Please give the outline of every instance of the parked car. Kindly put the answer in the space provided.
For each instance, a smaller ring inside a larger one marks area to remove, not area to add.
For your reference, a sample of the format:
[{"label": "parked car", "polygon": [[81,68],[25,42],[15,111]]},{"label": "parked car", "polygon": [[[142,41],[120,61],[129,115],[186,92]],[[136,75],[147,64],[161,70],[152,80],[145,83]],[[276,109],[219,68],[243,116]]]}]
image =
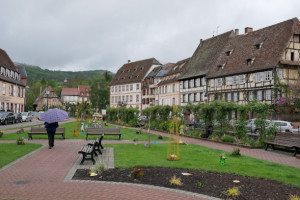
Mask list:
[{"label": "parked car", "polygon": [[15,123],[21,123],[22,121],[22,117],[21,113],[14,113],[15,121]]},{"label": "parked car", "polygon": [[[260,133],[258,129],[256,128],[255,121],[257,119],[251,119],[247,121],[246,128],[248,132],[255,133],[257,135],[261,134]],[[266,128],[270,126],[271,125],[271,121],[269,120],[265,120],[266,122]]]},{"label": "parked car", "polygon": [[23,112],[21,113],[22,117],[22,121],[25,122],[31,121],[29,122],[31,122],[33,117],[31,113],[32,112]]},{"label": "parked car", "polygon": [[0,114],[0,118],[1,124],[3,124],[8,125],[6,124],[10,123],[14,124],[15,120],[15,117],[12,112],[1,112]]},{"label": "parked car", "polygon": [[38,112],[34,111],[30,111],[30,113],[31,113],[33,117],[37,118]]},{"label": "parked car", "polygon": [[277,125],[278,130],[281,132],[285,132],[296,133],[300,133],[300,132],[298,132],[298,127],[291,122],[278,120],[274,120],[270,122],[275,125],[276,127]]}]

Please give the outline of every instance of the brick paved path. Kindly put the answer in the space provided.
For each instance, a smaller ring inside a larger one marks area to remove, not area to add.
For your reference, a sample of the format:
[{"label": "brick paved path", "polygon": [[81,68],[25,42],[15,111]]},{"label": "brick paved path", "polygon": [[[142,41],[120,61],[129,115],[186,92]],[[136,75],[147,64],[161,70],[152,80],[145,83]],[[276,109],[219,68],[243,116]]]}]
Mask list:
[{"label": "brick paved path", "polygon": [[[78,181],[66,181],[64,180],[68,173],[78,158],[77,152],[83,144],[87,144],[85,140],[55,140],[55,147],[51,149],[43,147],[27,157],[20,160],[15,163],[0,170],[0,199],[44,199],[42,200],[53,199],[111,199],[109,200],[119,199],[123,200],[130,199],[183,199],[187,200],[192,199],[215,199],[209,197],[181,191],[149,186],[144,186],[131,184],[113,183],[100,182]],[[297,167],[300,167],[300,160],[290,155],[286,155],[275,152],[254,149],[240,148],[242,154],[262,159]],[[191,138],[183,138],[184,141],[190,144],[196,144],[223,150],[226,151],[232,151],[233,147],[229,145],[220,144]],[[40,143],[47,146],[47,140],[35,140],[29,142]],[[157,132],[153,133],[167,136],[168,134]],[[117,143],[127,142],[125,141],[113,141]],[[104,141],[103,144],[112,142],[112,141]],[[9,141],[0,141],[4,143]]]}]

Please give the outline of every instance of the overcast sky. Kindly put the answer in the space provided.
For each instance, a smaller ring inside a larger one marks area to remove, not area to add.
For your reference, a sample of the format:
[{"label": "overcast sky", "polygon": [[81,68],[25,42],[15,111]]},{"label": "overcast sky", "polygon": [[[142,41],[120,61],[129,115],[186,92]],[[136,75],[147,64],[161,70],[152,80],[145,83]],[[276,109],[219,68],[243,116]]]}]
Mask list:
[{"label": "overcast sky", "polygon": [[192,56],[201,39],[206,39],[236,28],[240,29],[240,33],[244,33],[244,28],[248,26],[255,30],[296,17],[300,20],[300,0],[209,0],[205,1],[197,0],[73,0],[0,0],[0,48],[4,49],[13,61],[39,66],[52,70],[75,71],[103,69],[115,72],[128,60],[135,61],[154,57],[162,63],[175,62]]}]

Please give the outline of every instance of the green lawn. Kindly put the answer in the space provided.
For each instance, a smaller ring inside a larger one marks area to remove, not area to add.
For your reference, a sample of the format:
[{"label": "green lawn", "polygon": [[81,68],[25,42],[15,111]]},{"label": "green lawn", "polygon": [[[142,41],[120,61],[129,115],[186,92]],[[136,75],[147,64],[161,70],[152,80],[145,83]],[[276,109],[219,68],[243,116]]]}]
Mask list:
[{"label": "green lawn", "polygon": [[0,168],[1,168],[6,165],[27,154],[42,146],[41,144],[32,144],[18,145],[15,143],[1,143],[0,146]]},{"label": "green lawn", "polygon": [[110,145],[106,145],[114,148],[115,160],[115,167],[126,168],[141,166],[154,166],[171,167],[195,169],[202,169],[208,171],[215,171],[225,173],[230,173],[248,176],[262,177],[279,181],[288,184],[300,187],[300,169],[257,159],[245,156],[235,157],[230,155],[230,153],[226,152],[226,163],[223,167],[219,163],[219,156],[223,151],[195,145],[180,145],[180,161],[168,161],[167,158],[168,144],[151,145],[151,148],[146,148],[142,143],[135,146],[132,144],[112,144]]},{"label": "green lawn", "polygon": [[[122,134],[121,139],[124,140],[132,140],[136,139],[139,141],[147,141],[148,139],[148,133],[146,132],[142,132],[142,134],[136,134],[136,130],[131,129],[127,128],[121,128],[121,132]],[[76,124],[76,122],[69,122],[71,123],[67,123],[59,125],[59,127],[65,127],[66,132],[65,135],[66,139],[85,139],[86,137],[86,133],[82,134],[78,136],[74,136],[74,132],[73,131]],[[29,130],[22,134],[13,133],[9,134],[4,134],[0,140],[16,140],[21,137],[29,138],[28,137],[27,132],[28,134]],[[47,139],[47,135],[33,135],[33,139]],[[107,140],[118,140],[119,136],[105,136],[104,139]],[[158,140],[158,136],[153,134],[151,134],[151,141],[155,141]],[[91,139],[95,139],[99,136],[90,136],[87,138]],[[112,128],[115,126],[103,126],[106,128]],[[169,139],[167,138],[163,138],[162,141],[168,141]],[[62,137],[58,135],[54,138],[59,139]]]}]

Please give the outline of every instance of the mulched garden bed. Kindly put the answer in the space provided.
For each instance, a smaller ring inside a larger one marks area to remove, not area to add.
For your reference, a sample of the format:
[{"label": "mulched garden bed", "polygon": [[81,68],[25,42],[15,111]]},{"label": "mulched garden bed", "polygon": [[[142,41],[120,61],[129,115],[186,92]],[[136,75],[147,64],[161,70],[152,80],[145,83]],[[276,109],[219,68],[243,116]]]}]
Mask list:
[{"label": "mulched garden bed", "polygon": [[[89,170],[85,169],[78,169],[73,177],[73,180],[82,180],[105,181],[123,182],[145,184],[158,186],[177,189],[203,194],[223,199],[252,200],[264,200],[268,199],[277,200],[288,200],[290,195],[297,195],[299,198],[300,192],[300,188],[298,188],[283,184],[279,182],[265,179],[228,174],[213,172],[209,172],[198,170],[157,167],[144,167],[144,176],[133,179],[132,175],[134,168],[125,169],[119,168],[111,169],[104,171],[101,175],[93,176],[89,176]],[[234,187],[238,187],[240,195],[233,197],[226,194],[227,190]],[[181,186],[171,185],[169,180],[174,176],[181,179],[182,184]],[[192,174],[193,175],[186,176],[182,175],[183,172]],[[234,183],[233,180],[239,180],[241,183]]]}]

